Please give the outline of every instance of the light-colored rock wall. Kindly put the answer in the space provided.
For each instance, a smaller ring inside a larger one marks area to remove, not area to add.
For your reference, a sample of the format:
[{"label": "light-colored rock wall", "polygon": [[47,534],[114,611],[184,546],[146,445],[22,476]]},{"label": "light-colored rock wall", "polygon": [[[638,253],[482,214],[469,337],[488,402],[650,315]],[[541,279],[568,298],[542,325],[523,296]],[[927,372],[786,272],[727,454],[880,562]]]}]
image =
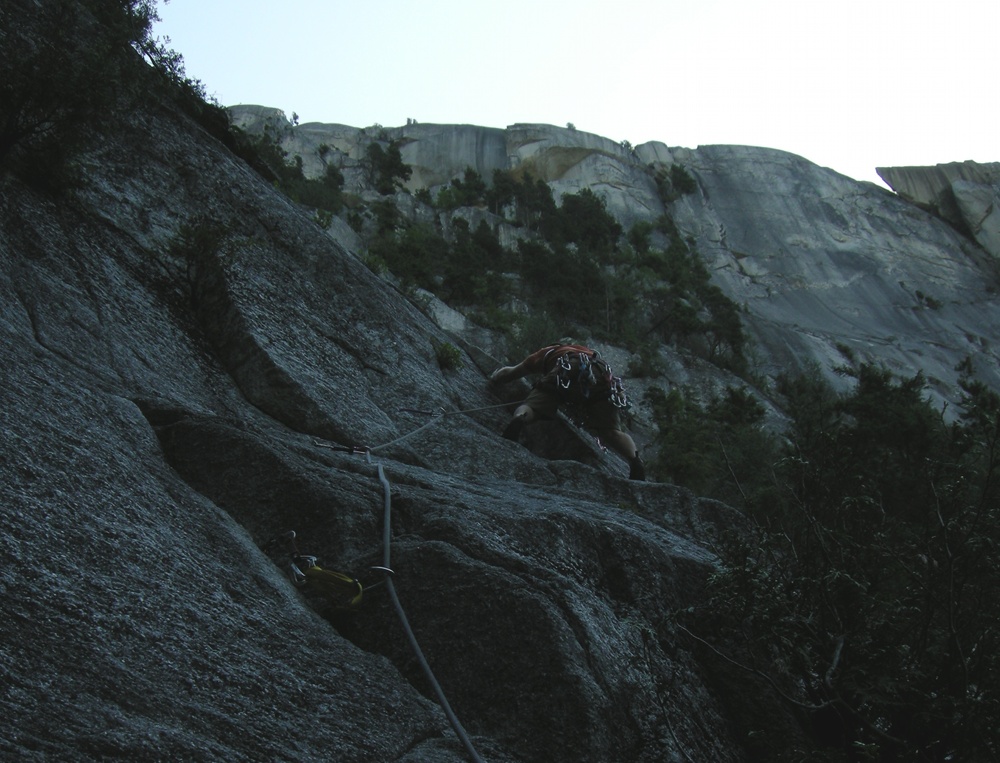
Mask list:
[{"label": "light-colored rock wall", "polygon": [[565,194],[578,193],[586,187],[603,199],[610,213],[627,229],[639,220],[654,218],[663,213],[663,205],[657,193],[655,182],[648,168],[639,162],[633,150],[600,136],[578,130],[533,124],[517,124],[508,128],[508,151],[510,168],[516,172],[530,172],[532,176],[546,181],[552,189],[557,201]]},{"label": "light-colored rock wall", "polygon": [[988,163],[980,163],[967,161],[935,165],[931,167],[876,167],[877,174],[897,193],[906,200],[929,207],[937,204],[942,192],[946,191],[955,182],[959,180],[988,185],[1000,182],[1000,162]]},{"label": "light-colored rock wall", "polygon": [[[834,370],[841,365],[866,361],[883,363],[902,375],[926,374],[933,397],[943,404],[957,399],[955,364],[967,356],[974,358],[985,375],[1000,389],[996,349],[1000,344],[1000,304],[992,293],[996,278],[986,255],[1000,256],[999,164],[956,163],[929,168],[883,168],[878,171],[899,195],[870,183],[860,183],[788,152],[744,146],[669,147],[654,141],[633,148],[580,130],[537,124],[515,124],[503,130],[462,125],[409,125],[384,132],[400,142],[404,160],[415,169],[408,188],[436,188],[472,167],[489,181],[494,168],[529,174],[548,183],[556,198],[588,188],[600,196],[626,231],[638,221],[654,222],[668,211],[685,237],[691,237],[722,290],[743,309],[742,318],[755,344],[754,359],[758,371],[771,378],[784,371],[818,366],[836,387],[849,383]],[[305,125],[288,129],[287,149],[315,147],[322,131],[340,130],[337,148],[348,163],[357,159],[372,136],[359,129]],[[665,204],[656,187],[655,173],[678,163],[697,181],[698,191]],[[254,110],[247,119],[273,119],[274,114]],[[516,241],[516,231],[502,231],[508,244]]]},{"label": "light-colored rock wall", "polygon": [[961,180],[953,182],[951,188],[956,206],[965,224],[978,243],[988,252],[995,257],[1000,258],[1000,182],[990,185]]},{"label": "light-colored rock wall", "polygon": [[[338,166],[345,174],[346,190],[360,192],[366,183],[358,167],[371,140],[397,140],[403,161],[413,169],[405,188],[411,192],[427,188],[433,193],[471,168],[489,183],[495,170],[508,170],[544,180],[549,184],[558,203],[562,195],[588,188],[605,200],[607,207],[626,229],[639,220],[659,217],[664,212],[653,177],[653,168],[673,162],[669,150],[662,144],[650,143],[633,150],[599,135],[573,129],[540,124],[516,124],[504,129],[473,126],[414,123],[395,128],[354,128],[341,125],[311,123],[293,126],[280,110],[257,106],[232,107],[230,111],[234,124],[252,133],[268,128],[277,136],[289,157],[301,156],[306,177],[320,177],[328,163]],[[327,148],[325,157],[320,156],[321,145]]]},{"label": "light-colored rock wall", "polygon": [[972,236],[992,256],[1000,258],[1000,163],[979,163],[967,161],[936,165],[932,167],[902,167],[878,168],[877,172],[887,184],[903,198],[934,213]]},{"label": "light-colored rock wall", "polygon": [[693,235],[716,280],[728,296],[744,307],[743,319],[762,350],[760,362],[767,375],[816,363],[836,385],[845,383],[832,369],[853,359],[883,363],[896,372],[911,376],[921,370],[928,378],[932,394],[941,402],[955,397],[956,362],[969,355],[994,385],[999,385],[996,348],[1000,345],[1000,308],[982,250],[949,225],[873,184],[859,183],[790,154],[762,148],[710,146],[680,153],[687,168],[699,183],[699,192],[681,199],[672,207],[676,222],[685,234]]},{"label": "light-colored rock wall", "polygon": [[423,188],[436,188],[447,184],[454,178],[462,178],[467,167],[473,169],[487,182],[492,178],[494,170],[507,169],[505,130],[465,125],[442,125],[417,123],[388,131],[388,135],[398,141],[403,161],[411,167],[412,175],[406,186],[411,192]]}]

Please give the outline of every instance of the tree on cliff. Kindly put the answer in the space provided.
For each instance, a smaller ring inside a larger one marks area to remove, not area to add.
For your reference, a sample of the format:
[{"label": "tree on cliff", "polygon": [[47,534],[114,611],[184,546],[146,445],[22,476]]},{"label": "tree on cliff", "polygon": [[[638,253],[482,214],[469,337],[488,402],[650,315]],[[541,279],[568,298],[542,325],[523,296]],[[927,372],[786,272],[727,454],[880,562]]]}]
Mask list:
[{"label": "tree on cliff", "polygon": [[398,142],[392,139],[384,149],[379,142],[374,141],[367,146],[362,164],[366,172],[369,181],[380,194],[387,195],[394,192],[398,184],[406,182],[411,177],[412,168],[403,162]]},{"label": "tree on cliff", "polygon": [[119,106],[144,93],[149,82],[149,68],[139,65],[140,54],[155,72],[175,81],[184,81],[181,57],[150,36],[151,26],[156,19],[155,3],[145,0],[123,0],[115,3],[98,0],[50,0],[41,4],[25,0],[8,0],[0,10],[0,172],[18,171],[29,180],[58,184],[69,159],[83,146],[90,134]]}]

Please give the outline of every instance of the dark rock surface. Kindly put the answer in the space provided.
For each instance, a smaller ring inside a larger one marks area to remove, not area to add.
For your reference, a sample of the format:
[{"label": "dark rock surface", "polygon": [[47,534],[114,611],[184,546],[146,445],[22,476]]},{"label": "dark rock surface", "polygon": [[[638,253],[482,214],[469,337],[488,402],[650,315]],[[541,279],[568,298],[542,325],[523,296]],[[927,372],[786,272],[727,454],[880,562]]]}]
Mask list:
[{"label": "dark rock surface", "polygon": [[[168,110],[130,115],[81,164],[82,185],[60,196],[45,196],[9,177],[0,179],[0,712],[0,757],[12,760],[217,760],[456,761],[468,759],[415,656],[374,565],[383,565],[388,528],[394,586],[428,662],[482,759],[490,761],[747,761],[752,716],[783,713],[771,700],[718,671],[675,624],[673,612],[695,604],[712,566],[714,533],[737,523],[736,511],[670,486],[626,481],[627,466],[562,420],[533,425],[517,445],[498,436],[526,385],[491,388],[485,377],[500,362],[486,332],[436,304],[427,315],[361,263],[358,237],[340,221],[327,231],[187,118]],[[922,372],[940,404],[955,400],[956,363],[968,357],[995,388],[1000,325],[995,268],[995,181],[948,180],[967,232],[931,205],[848,179],[784,152],[726,145],[676,150],[655,142],[633,148],[585,133],[538,124],[503,129],[414,124],[390,130],[415,168],[410,189],[440,187],[465,169],[530,168],[559,194],[594,187],[622,223],[654,220],[667,210],[704,258],[753,337],[757,379],[816,364],[832,380],[845,359],[880,362],[904,376]],[[359,609],[345,613],[289,580],[283,555],[264,546],[295,529],[300,549],[371,584]],[[285,137],[314,176],[323,143],[342,156],[349,184],[359,178],[366,131],[337,125],[301,125]],[[663,347],[669,384],[719,388],[734,378]],[[659,196],[653,177],[676,163],[690,173],[697,189],[669,202]],[[461,368],[441,370],[436,350],[448,341],[462,348]],[[242,113],[285,129],[279,112],[257,108]],[[622,348],[601,348],[619,369],[630,359]],[[908,170],[896,180],[927,185],[929,175]],[[497,221],[478,208],[454,213]],[[507,243],[523,233],[499,224]],[[414,215],[430,214],[402,192]]]},{"label": "dark rock surface", "polygon": [[[625,465],[556,422],[535,436],[561,439],[578,460],[547,460],[499,437],[512,390],[490,390],[481,366],[491,360],[473,349],[460,370],[441,371],[434,348],[448,337],[295,207],[195,126],[172,113],[138,114],[88,158],[85,187],[56,201],[7,178],[0,189],[0,329],[3,345],[0,459],[0,755],[9,760],[249,760],[458,761],[467,757],[422,676],[383,588],[372,588],[358,612],[331,612],[299,591],[261,546],[277,534],[296,529],[301,549],[367,580],[383,556],[383,469],[391,485],[394,585],[430,664],[483,759],[492,761],[743,760],[732,720],[669,614],[692,603],[711,568],[710,529],[731,522],[731,510],[669,486],[627,482]],[[335,449],[355,445],[372,448],[369,456]]]}]

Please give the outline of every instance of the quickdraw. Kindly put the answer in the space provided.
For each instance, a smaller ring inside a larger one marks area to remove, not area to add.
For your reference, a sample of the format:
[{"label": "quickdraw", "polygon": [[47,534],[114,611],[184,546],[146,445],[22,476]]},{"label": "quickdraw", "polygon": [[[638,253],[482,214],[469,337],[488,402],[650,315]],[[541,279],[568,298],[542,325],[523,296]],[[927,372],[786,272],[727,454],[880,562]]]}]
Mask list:
[{"label": "quickdraw", "polygon": [[293,582],[298,586],[308,585],[316,590],[339,606],[345,608],[354,608],[362,602],[364,591],[363,583],[349,575],[319,567],[316,556],[296,556],[290,564]]},{"label": "quickdraw", "polygon": [[557,373],[556,380],[559,386],[563,389],[568,389],[572,381],[570,374],[572,371],[572,365],[567,354],[559,357],[557,364]]},{"label": "quickdraw", "polygon": [[615,407],[623,409],[627,409],[631,407],[630,403],[628,400],[623,381],[621,377],[613,376],[611,385],[610,400]]},{"label": "quickdraw", "polygon": [[384,582],[384,577],[394,574],[388,567],[370,567],[371,571],[383,574],[383,581],[363,585],[360,580],[350,575],[321,567],[316,556],[300,553],[297,547],[295,531],[289,531],[265,543],[262,550],[269,553],[281,544],[287,546],[286,569],[293,584],[297,587],[307,587],[321,595],[339,609],[353,609],[362,603],[364,593]]},{"label": "quickdraw", "polygon": [[[606,396],[616,408],[625,409],[630,407],[621,377],[614,375],[611,366],[598,357],[596,350],[593,355],[582,353],[567,353],[558,358],[555,370],[555,377],[558,388],[568,391],[575,382],[581,399],[589,400],[593,391],[603,386],[607,388]],[[600,377],[595,374],[595,366],[598,370]],[[575,368],[572,360],[576,360]]]}]

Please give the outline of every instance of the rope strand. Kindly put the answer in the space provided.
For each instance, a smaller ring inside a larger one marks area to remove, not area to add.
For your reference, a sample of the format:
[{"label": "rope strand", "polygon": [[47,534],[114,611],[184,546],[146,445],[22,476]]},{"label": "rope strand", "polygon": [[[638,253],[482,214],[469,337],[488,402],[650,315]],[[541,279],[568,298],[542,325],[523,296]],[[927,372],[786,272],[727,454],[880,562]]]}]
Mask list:
[{"label": "rope strand", "polygon": [[450,411],[441,410],[437,412],[410,408],[402,408],[398,411],[424,415],[434,417],[419,427],[394,439],[376,446],[367,447],[357,446],[347,446],[331,445],[313,438],[313,444],[319,447],[350,453],[373,452],[383,449],[416,435],[433,424],[436,419],[450,415],[471,413],[500,408],[520,405],[523,401],[513,402],[475,408]]},{"label": "rope strand", "polygon": [[[386,574],[384,578],[385,585],[412,649],[427,679],[431,685],[450,724],[474,763],[483,763],[463,726],[454,712],[421,649],[398,598],[391,575]],[[383,538],[383,566],[387,569],[391,569],[390,549],[391,543],[391,486],[385,475],[382,465],[376,463],[378,478],[383,488],[384,519]],[[370,451],[367,455],[367,461],[371,463]]]}]

